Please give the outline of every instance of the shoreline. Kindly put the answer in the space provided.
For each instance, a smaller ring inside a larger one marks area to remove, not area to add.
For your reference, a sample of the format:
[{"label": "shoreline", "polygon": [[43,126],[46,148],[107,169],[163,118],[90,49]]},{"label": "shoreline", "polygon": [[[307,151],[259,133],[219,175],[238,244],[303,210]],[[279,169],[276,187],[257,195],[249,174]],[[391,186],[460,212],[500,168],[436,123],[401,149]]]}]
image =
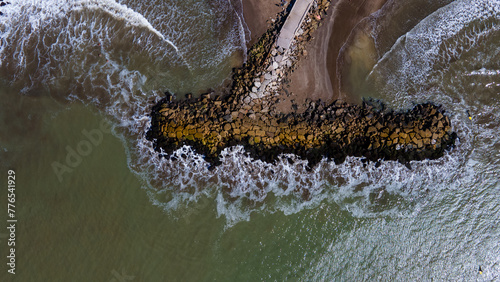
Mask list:
[{"label": "shoreline", "polygon": [[[299,112],[304,111],[307,107],[307,102],[313,100],[321,100],[327,102],[331,102],[339,98],[333,95],[332,83],[328,73],[326,57],[329,51],[329,40],[333,33],[332,22],[334,19],[332,11],[335,7],[337,0],[333,0],[325,13],[317,13],[321,18],[316,29],[309,39],[303,43],[303,50],[296,69],[291,73],[289,78],[290,82],[285,88],[288,93],[290,93],[289,97],[285,97],[278,107],[281,112],[289,112],[293,104]],[[345,102],[352,102],[346,99]]]},{"label": "shoreline", "polygon": [[288,6],[284,7],[280,7],[281,0],[242,0],[243,10],[243,18],[250,32],[250,37],[247,44],[247,48],[251,48],[266,31],[271,27],[273,22],[276,18],[276,15],[282,11]]},{"label": "shoreline", "polygon": [[[356,44],[356,34],[365,31],[365,28],[357,28],[363,25],[363,20],[383,7],[388,0],[373,0],[369,1],[359,0],[340,0],[335,7],[334,14],[335,19],[332,28],[337,32],[329,39],[329,49],[327,59],[328,70],[333,86],[334,96],[343,100],[347,100],[353,98],[352,94],[345,91],[341,91],[342,81],[342,71],[345,65],[345,57],[349,54],[345,51]],[[360,97],[354,97],[356,102],[360,103]]]}]

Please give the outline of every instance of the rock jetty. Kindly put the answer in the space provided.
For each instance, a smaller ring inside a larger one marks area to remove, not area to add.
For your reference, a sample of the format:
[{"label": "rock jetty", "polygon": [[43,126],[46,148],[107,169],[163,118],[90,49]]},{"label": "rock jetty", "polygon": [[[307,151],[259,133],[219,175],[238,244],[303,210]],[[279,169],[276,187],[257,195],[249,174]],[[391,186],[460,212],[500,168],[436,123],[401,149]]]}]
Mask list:
[{"label": "rock jetty", "polygon": [[347,156],[364,157],[370,161],[395,160],[405,164],[412,160],[435,159],[441,157],[446,150],[453,146],[456,136],[451,129],[450,121],[441,107],[431,104],[421,104],[406,112],[381,111],[370,105],[350,105],[339,101],[326,105],[320,101],[310,102],[309,108],[302,114],[272,114],[260,105],[239,107],[233,97],[211,99],[207,94],[198,99],[172,102],[167,98],[154,107],[152,117],[152,125],[146,137],[153,141],[156,150],[168,154],[184,145],[190,145],[197,152],[204,155],[206,160],[213,165],[218,165],[220,151],[229,146],[242,145],[254,158],[273,163],[279,154],[292,153],[310,161],[308,166],[312,167],[324,157],[332,159],[337,163],[343,162]]},{"label": "rock jetty", "polygon": [[340,101],[329,103],[321,101],[308,101],[306,112],[285,114],[276,111],[275,105],[282,93],[280,87],[294,67],[303,50],[304,42],[310,40],[312,32],[319,26],[321,17],[329,6],[330,0],[316,0],[313,4],[295,38],[291,43],[288,50],[276,47],[275,43],[281,27],[285,21],[289,8],[279,14],[272,27],[249,49],[247,61],[242,67],[233,70],[232,85],[227,93],[207,93],[198,98],[193,98],[191,94],[186,94],[186,99],[175,101],[170,93],[153,107],[151,117],[151,126],[146,135],[147,139],[153,142],[155,150],[166,156],[184,145],[189,145],[196,151],[205,156],[205,160],[214,165],[220,164],[219,155],[224,148],[236,145],[243,145],[248,153],[255,158],[272,163],[281,153],[292,153],[308,160],[310,169],[325,157],[339,163],[343,162],[347,156],[363,157],[370,161],[395,160],[407,165],[412,160],[435,159],[441,157],[445,151],[454,145],[456,134],[452,132],[450,121],[443,108],[430,103],[417,105],[412,109],[405,112],[398,112],[383,110],[384,106],[374,104],[350,105]]}]

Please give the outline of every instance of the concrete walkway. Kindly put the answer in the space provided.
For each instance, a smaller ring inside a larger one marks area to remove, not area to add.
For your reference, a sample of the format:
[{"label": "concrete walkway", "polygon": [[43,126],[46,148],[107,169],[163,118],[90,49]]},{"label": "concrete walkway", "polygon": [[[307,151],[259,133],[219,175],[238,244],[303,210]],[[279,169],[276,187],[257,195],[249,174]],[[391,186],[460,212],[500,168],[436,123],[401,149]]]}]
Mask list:
[{"label": "concrete walkway", "polygon": [[308,12],[314,0],[296,0],[296,1],[292,8],[281,30],[276,44],[278,48],[282,47],[286,54],[286,52],[290,46],[291,42],[294,38],[297,31],[300,27]]}]

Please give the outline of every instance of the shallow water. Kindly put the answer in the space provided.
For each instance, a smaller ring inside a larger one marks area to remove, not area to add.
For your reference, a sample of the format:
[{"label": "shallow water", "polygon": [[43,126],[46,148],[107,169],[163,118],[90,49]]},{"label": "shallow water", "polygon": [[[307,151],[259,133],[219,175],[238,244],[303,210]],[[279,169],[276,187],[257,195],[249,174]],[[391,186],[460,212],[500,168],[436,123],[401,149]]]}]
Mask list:
[{"label": "shallow water", "polygon": [[[340,165],[323,161],[311,173],[305,170],[305,162],[290,155],[273,165],[249,159],[239,147],[225,150],[222,166],[209,172],[203,158],[186,147],[177,152],[178,160],[158,159],[143,135],[149,124],[147,114],[151,105],[167,90],[181,94],[201,91],[222,84],[245,49],[246,26],[241,23],[238,1],[160,1],[144,3],[137,1],[15,1],[4,7],[0,18],[1,44],[0,165],[6,182],[7,168],[17,171],[17,275],[11,276],[2,265],[1,280],[104,281],[210,280],[414,280],[498,280],[500,271],[499,216],[500,172],[499,108],[500,72],[500,1],[455,1],[431,7],[403,31],[382,29],[379,43],[380,59],[361,81],[358,95],[379,98],[395,109],[409,108],[413,103],[430,101],[445,105],[459,138],[456,148],[437,161],[412,162],[412,171],[395,162],[383,162],[379,168],[353,157]],[[403,1],[393,17],[373,17],[381,27],[390,19],[401,17],[419,1]],[[6,254],[6,233],[0,233],[0,250]],[[303,189],[309,190],[311,201],[302,200]],[[110,133],[106,128],[107,121],[114,127]],[[477,273],[480,265],[484,276]]]}]

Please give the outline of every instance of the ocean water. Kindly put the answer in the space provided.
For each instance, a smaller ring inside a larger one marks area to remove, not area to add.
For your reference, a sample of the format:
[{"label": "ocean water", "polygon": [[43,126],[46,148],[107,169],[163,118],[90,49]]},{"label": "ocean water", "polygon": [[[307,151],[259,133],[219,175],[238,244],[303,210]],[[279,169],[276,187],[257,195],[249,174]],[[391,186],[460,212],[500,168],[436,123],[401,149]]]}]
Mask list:
[{"label": "ocean water", "polygon": [[[380,13],[372,17],[376,25],[388,27],[373,32],[379,59],[359,82],[359,96],[379,98],[395,109],[405,109],[416,103],[431,101],[445,106],[459,138],[456,147],[439,160],[411,163],[412,171],[395,162],[382,162],[380,167],[350,157],[341,166],[325,160],[310,172],[305,169],[306,162],[286,154],[274,165],[250,159],[240,146],[224,150],[222,165],[209,172],[203,157],[184,147],[175,152],[175,158],[160,159],[143,136],[149,125],[149,108],[167,91],[178,94],[197,93],[225,84],[232,68],[244,61],[248,31],[239,1],[134,1],[58,1],[14,0],[1,8],[0,25],[0,169],[6,184],[8,168],[16,171],[16,259],[16,275],[7,274],[7,231],[0,232],[0,250],[4,255],[0,281],[64,281],[263,280],[392,280],[478,280],[494,281],[500,279],[500,203],[500,149],[498,108],[500,103],[500,2],[496,0],[439,1],[436,5],[422,5],[423,0],[388,1],[397,7],[390,16]],[[310,194],[310,200],[302,200],[304,191]],[[5,196],[1,196],[2,208],[8,204]],[[390,22],[405,19],[405,26]],[[411,12],[415,6],[422,7],[417,14]]]}]

